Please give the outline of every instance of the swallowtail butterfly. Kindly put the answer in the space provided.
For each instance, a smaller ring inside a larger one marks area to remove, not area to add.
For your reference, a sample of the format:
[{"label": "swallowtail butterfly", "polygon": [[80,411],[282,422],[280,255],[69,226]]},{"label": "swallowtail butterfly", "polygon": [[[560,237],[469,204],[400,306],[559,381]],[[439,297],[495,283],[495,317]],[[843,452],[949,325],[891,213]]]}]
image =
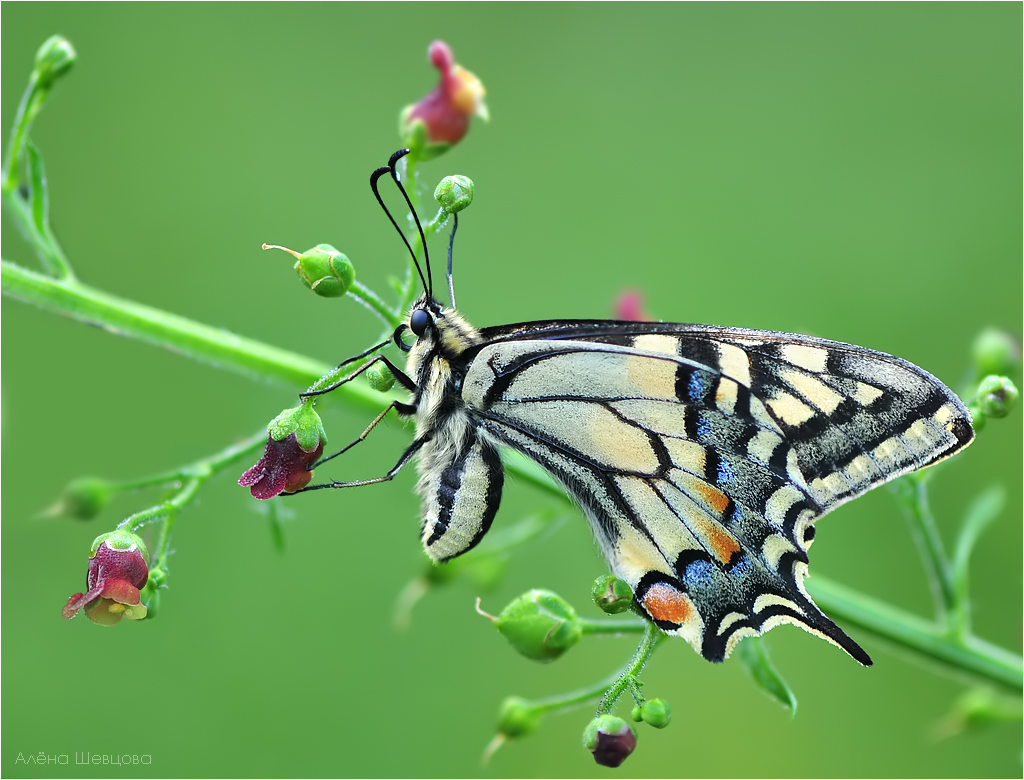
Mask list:
[{"label": "swallowtail butterfly", "polygon": [[[864,666],[872,662],[865,651],[814,605],[803,584],[816,521],[834,508],[876,486],[950,456],[970,444],[974,434],[969,412],[953,392],[924,370],[900,358],[861,347],[796,334],[692,324],[590,320],[541,321],[477,329],[455,310],[449,245],[448,279],[452,305],[446,308],[434,298],[428,257],[419,273],[424,290],[392,337],[409,358],[404,372],[380,354],[341,381],[346,382],[374,363],[383,362],[411,395],[409,403],[394,401],[374,423],[391,410],[416,421],[416,437],[387,475],[375,479],[314,485],[307,489],[349,487],[391,480],[410,460],[417,459],[422,510],[421,538],[428,555],[439,564],[472,549],[487,532],[498,510],[503,484],[502,447],[519,451],[546,469],[581,507],[613,572],[633,587],[637,608],[665,632],[683,637],[708,661],[723,661],[742,637],[758,635],[782,623],[793,623],[841,647]],[[395,164],[409,150],[401,150],[371,176],[371,189],[400,234],[378,191],[377,179],[389,173],[415,216]],[[352,360],[365,358],[391,343],[386,341]]]}]

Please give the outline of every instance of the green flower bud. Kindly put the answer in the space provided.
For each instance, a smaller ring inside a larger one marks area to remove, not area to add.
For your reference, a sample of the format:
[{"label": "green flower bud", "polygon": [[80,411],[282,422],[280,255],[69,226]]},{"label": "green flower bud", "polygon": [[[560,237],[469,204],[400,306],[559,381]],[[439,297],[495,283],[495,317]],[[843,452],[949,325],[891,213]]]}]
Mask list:
[{"label": "green flower bud", "polygon": [[976,403],[985,416],[995,418],[1001,418],[1006,416],[1012,408],[1018,398],[1018,390],[1012,381],[1004,376],[987,376],[979,383]]},{"label": "green flower bud", "polygon": [[444,211],[451,213],[457,213],[465,209],[472,203],[474,195],[474,184],[470,178],[459,175],[444,177],[435,189],[434,197]]},{"label": "green flower bud", "polygon": [[546,590],[534,589],[512,601],[494,621],[499,631],[519,653],[534,660],[545,662],[554,660],[578,642],[582,634],[579,620],[573,607],[556,594]]},{"label": "green flower bud", "polygon": [[629,610],[633,601],[633,593],[628,583],[612,575],[603,575],[595,580],[592,587],[592,596],[595,604],[607,614],[619,614]]},{"label": "green flower bud", "polygon": [[584,730],[583,741],[584,747],[591,752],[599,765],[611,767],[619,767],[635,748],[637,739],[636,732],[621,718],[607,713],[593,719]]},{"label": "green flower bud", "polygon": [[509,738],[514,738],[526,736],[536,731],[540,724],[541,716],[526,700],[518,697],[509,697],[502,703],[499,713],[498,729],[499,733]]},{"label": "green flower bud", "polygon": [[92,478],[83,478],[70,483],[61,494],[56,503],[45,512],[45,516],[62,516],[80,520],[90,520],[97,516],[106,505],[115,491],[115,487],[105,481]]},{"label": "green flower bud", "polygon": [[1019,348],[1012,336],[1004,331],[994,328],[990,328],[981,332],[974,342],[972,349],[972,355],[980,376],[1009,374],[1018,364],[1020,357]]},{"label": "green flower bud", "polygon": [[643,721],[656,728],[665,728],[671,722],[671,709],[668,703],[664,700],[660,698],[656,698],[645,701],[642,705],[634,709],[634,720],[639,721]]},{"label": "green flower bud", "polygon": [[378,392],[386,392],[393,388],[396,380],[389,368],[382,362],[378,362],[364,372],[371,387]]},{"label": "green flower bud", "polygon": [[346,256],[329,244],[321,244],[301,254],[282,246],[263,244],[263,249],[280,249],[293,255],[297,260],[294,267],[303,283],[321,297],[339,297],[344,295],[351,287],[355,279],[355,268]]},{"label": "green flower bud", "polygon": [[311,405],[304,403],[299,406],[284,410],[270,422],[267,428],[271,439],[275,441],[281,441],[294,432],[297,441],[301,448],[307,452],[312,451],[322,442],[326,442],[327,438],[320,418]]},{"label": "green flower bud", "polygon": [[70,70],[76,61],[77,55],[69,41],[60,35],[54,35],[45,41],[37,52],[35,60],[35,74],[38,84],[45,89],[52,87],[56,80]]}]

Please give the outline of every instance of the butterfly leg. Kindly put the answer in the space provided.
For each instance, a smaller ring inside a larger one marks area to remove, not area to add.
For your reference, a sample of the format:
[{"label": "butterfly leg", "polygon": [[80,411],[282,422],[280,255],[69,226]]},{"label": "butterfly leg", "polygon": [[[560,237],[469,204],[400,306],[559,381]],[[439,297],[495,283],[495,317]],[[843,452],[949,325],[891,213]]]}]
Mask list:
[{"label": "butterfly leg", "polygon": [[[348,375],[329,386],[322,389],[300,393],[299,397],[304,399],[326,394],[349,382],[379,362],[383,362],[395,378],[397,382],[410,392],[415,392],[416,386],[412,379],[387,358],[379,355],[372,360],[364,364]],[[373,352],[386,346],[389,342],[384,342],[339,364],[338,369],[355,360],[365,357]]]},{"label": "butterfly leg", "polygon": [[415,412],[415,407],[398,401],[393,401],[381,412],[374,419],[357,438],[341,449],[334,453],[321,459],[310,467],[310,470],[317,468],[331,460],[343,454],[359,443],[365,440],[378,423],[386,416],[388,412],[394,409],[400,414],[407,416]]},{"label": "butterfly leg", "polygon": [[[397,463],[383,476],[369,479],[344,482],[335,481],[315,485],[311,485],[296,491],[292,495],[308,491],[329,488],[343,488],[354,487],[391,481],[397,474],[422,447],[429,441],[428,437],[415,439],[404,452]],[[340,452],[343,452],[366,437],[364,431],[364,436],[353,442]],[[383,412],[377,419],[383,417]]]}]

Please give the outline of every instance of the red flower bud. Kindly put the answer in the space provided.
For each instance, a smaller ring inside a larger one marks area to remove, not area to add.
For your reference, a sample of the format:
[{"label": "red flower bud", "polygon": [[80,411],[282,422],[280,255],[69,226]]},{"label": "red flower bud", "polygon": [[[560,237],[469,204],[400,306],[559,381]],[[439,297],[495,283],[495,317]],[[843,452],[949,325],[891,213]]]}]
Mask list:
[{"label": "red flower bud", "polygon": [[116,531],[99,536],[94,542],[90,555],[87,577],[87,592],[73,595],[63,609],[63,617],[71,619],[84,607],[87,616],[94,622],[101,625],[114,625],[124,617],[137,620],[146,617],[147,609],[141,602],[139,590],[145,586],[148,580],[148,552],[140,537],[126,531]]},{"label": "red flower bud", "polygon": [[635,749],[637,741],[636,735],[632,728],[622,719],[606,713],[597,717],[591,721],[584,733],[584,746],[591,751],[596,762],[600,765],[610,767],[619,767]]},{"label": "red flower bud", "polygon": [[315,448],[311,450],[303,450],[294,431],[279,441],[269,437],[264,454],[258,462],[244,473],[238,481],[239,485],[250,488],[253,497],[263,500],[272,498],[283,492],[294,492],[304,487],[311,481],[313,473],[309,467],[319,459],[323,451],[323,439],[319,440]]}]

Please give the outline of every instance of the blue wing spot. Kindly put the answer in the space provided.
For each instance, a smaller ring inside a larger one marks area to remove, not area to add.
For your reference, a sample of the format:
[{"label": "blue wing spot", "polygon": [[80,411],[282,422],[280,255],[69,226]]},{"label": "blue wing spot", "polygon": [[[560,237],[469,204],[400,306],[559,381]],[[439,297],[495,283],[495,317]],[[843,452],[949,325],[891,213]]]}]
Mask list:
[{"label": "blue wing spot", "polygon": [[720,460],[718,464],[717,473],[717,483],[722,484],[734,481],[735,475],[731,466],[726,460]]},{"label": "blue wing spot", "polygon": [[688,564],[685,569],[684,578],[688,583],[694,583],[706,578],[711,574],[712,566],[709,560],[697,559]]},{"label": "blue wing spot", "polygon": [[728,567],[728,572],[730,576],[740,576],[744,574],[749,570],[751,565],[748,556],[744,554],[740,554],[732,561]]},{"label": "blue wing spot", "polygon": [[707,440],[713,435],[713,428],[711,424],[702,417],[699,420],[696,427],[697,435],[700,440]]},{"label": "blue wing spot", "polygon": [[704,371],[696,370],[691,373],[688,385],[688,394],[691,400],[695,403],[700,403],[711,389],[711,381]]}]

